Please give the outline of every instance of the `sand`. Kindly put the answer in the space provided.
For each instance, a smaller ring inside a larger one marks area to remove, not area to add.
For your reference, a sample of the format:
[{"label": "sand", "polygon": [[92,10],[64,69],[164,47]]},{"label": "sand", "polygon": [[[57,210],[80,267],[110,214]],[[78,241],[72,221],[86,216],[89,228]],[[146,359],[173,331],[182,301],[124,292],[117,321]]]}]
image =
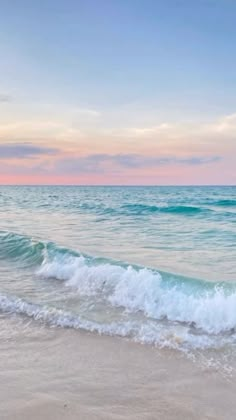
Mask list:
[{"label": "sand", "polygon": [[83,420],[106,419],[116,420],[127,419],[133,420],[170,419],[220,419],[224,420],[236,418],[236,383],[234,375],[228,377],[221,369],[204,366],[192,361],[178,351],[155,348],[134,343],[121,338],[106,337],[68,329],[50,328],[41,325],[35,321],[28,323],[24,320],[2,316],[0,323],[1,332],[0,353],[0,419],[31,420],[41,420],[79,419]]}]

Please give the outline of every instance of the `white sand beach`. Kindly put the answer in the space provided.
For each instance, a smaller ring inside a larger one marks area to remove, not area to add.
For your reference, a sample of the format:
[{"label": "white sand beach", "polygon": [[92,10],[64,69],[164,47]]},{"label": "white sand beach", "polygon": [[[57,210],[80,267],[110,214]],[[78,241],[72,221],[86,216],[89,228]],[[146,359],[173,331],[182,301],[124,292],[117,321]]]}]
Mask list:
[{"label": "white sand beach", "polygon": [[236,407],[235,398],[236,384],[234,376],[226,375],[222,369],[204,366],[194,362],[179,352],[137,344],[121,338],[109,337],[66,329],[42,327],[36,322],[27,323],[19,318],[8,318],[4,316],[1,320],[0,371],[1,376],[0,385],[0,419],[5,420],[23,420],[80,419],[84,420],[107,419],[115,420],[128,419],[136,420],[175,419],[217,419],[228,420],[236,418]]}]

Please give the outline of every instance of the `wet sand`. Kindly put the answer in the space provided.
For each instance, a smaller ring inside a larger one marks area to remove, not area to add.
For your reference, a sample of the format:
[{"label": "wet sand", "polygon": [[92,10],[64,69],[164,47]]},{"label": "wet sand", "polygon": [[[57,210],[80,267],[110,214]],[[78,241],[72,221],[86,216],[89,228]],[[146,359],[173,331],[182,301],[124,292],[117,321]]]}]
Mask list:
[{"label": "wet sand", "polygon": [[0,320],[1,335],[0,348],[0,418],[21,420],[78,419],[84,420],[105,419],[117,420],[126,419],[134,420],[159,419],[163,420],[220,419],[224,420],[236,418],[236,382],[234,376],[225,376],[220,369],[204,367],[188,359],[178,351],[162,350],[134,343],[123,339],[101,336],[78,331],[44,327],[36,322],[27,323],[17,318],[8,318],[4,316]]}]

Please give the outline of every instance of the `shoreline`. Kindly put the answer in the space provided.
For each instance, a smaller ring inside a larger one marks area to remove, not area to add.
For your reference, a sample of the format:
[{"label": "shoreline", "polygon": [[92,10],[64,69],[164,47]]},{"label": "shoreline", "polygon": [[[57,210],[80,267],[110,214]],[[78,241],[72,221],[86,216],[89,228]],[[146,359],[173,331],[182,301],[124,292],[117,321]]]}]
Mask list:
[{"label": "shoreline", "polygon": [[68,329],[50,328],[35,321],[27,322],[19,317],[7,317],[3,315],[0,319],[0,326],[2,330],[2,338],[0,348],[0,370],[1,374],[0,387],[1,402],[0,407],[0,419],[5,420],[14,418],[17,420],[40,419],[69,419],[74,420],[80,418],[84,420],[103,419],[138,419],[142,420],[161,419],[169,420],[180,419],[219,419],[230,420],[236,418],[236,406],[234,402],[236,387],[236,382],[234,376],[226,378],[218,368],[201,367],[178,351],[157,348],[132,342],[121,338],[104,336],[87,332]]}]

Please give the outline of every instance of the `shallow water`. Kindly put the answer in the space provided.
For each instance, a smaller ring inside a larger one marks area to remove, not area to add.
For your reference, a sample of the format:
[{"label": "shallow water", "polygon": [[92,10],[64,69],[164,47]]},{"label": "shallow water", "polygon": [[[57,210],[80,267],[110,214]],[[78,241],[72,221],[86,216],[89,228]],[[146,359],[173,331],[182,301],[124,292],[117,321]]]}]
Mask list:
[{"label": "shallow water", "polygon": [[0,187],[0,307],[2,312],[37,319],[39,323],[89,330],[111,335],[130,337],[136,341],[183,349],[219,349],[236,345],[236,310],[236,187]]}]

